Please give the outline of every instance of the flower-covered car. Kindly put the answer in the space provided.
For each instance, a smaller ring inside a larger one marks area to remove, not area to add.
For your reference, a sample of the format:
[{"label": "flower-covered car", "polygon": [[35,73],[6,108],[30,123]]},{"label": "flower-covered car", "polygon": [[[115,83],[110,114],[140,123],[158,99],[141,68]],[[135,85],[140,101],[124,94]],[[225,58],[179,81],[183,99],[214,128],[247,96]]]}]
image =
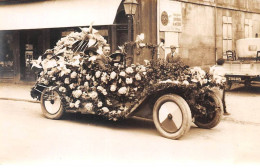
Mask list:
[{"label": "flower-covered car", "polygon": [[[43,113],[45,117],[52,119],[60,119],[65,112],[80,112],[84,114],[90,114],[99,115],[114,121],[121,120],[133,116],[137,116],[152,119],[157,129],[162,136],[173,139],[178,139],[189,131],[192,121],[199,127],[204,128],[213,128],[220,122],[223,111],[223,107],[221,99],[212,90],[213,87],[223,87],[224,80],[215,80],[205,72],[199,68],[190,68],[179,62],[172,65],[160,60],[146,61],[146,65],[134,64],[127,65],[125,61],[125,56],[123,47],[121,47],[121,59],[111,63],[105,71],[100,68],[96,61],[98,53],[91,56],[87,51],[91,48],[96,47],[97,49],[103,46],[106,42],[102,36],[95,29],[89,28],[83,28],[81,32],[74,32],[58,41],[53,50],[49,50],[35,62],[34,66],[39,70],[37,82],[31,91],[31,96],[40,100]],[[136,45],[145,47],[145,44],[136,42]]]}]

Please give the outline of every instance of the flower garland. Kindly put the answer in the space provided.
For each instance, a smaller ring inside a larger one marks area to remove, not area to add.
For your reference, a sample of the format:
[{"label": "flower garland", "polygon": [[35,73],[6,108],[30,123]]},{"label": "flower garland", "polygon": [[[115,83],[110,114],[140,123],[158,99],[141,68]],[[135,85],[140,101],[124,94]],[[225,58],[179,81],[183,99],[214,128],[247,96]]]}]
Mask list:
[{"label": "flower garland", "polygon": [[222,86],[223,82],[216,83],[211,77],[198,67],[193,68],[189,68],[180,62],[173,65],[160,60],[154,61],[147,61],[147,65],[137,65],[133,64],[127,67],[117,63],[109,67],[107,71],[102,71],[96,62],[96,56],[91,56],[84,54],[84,51],[90,47],[99,47],[107,43],[104,39],[96,30],[88,28],[89,29],[82,29],[82,32],[78,32],[72,33],[58,41],[54,49],[55,56],[50,60],[44,59],[40,64],[48,64],[40,73],[36,83],[52,86],[59,91],[64,99],[65,108],[86,113],[101,115],[111,120],[117,121],[119,119],[124,118],[129,114],[136,103],[146,96],[151,95],[161,90],[171,88],[180,93],[189,101],[188,103],[196,109],[197,104],[188,99],[193,94],[198,90],[202,93],[210,87],[215,86]]}]

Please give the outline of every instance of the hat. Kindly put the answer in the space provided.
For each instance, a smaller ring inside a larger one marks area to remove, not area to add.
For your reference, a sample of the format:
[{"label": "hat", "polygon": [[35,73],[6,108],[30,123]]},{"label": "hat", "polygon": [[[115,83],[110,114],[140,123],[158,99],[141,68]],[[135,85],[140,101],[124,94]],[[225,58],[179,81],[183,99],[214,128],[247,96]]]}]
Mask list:
[{"label": "hat", "polygon": [[47,49],[43,55],[53,54],[54,53],[52,49]]},{"label": "hat", "polygon": [[85,52],[88,56],[89,52],[90,51],[92,51],[95,55],[99,54],[97,52],[97,48],[95,47],[88,47],[85,51]]},{"label": "hat", "polygon": [[176,49],[176,46],[172,45],[170,45],[171,50],[172,49]]},{"label": "hat", "polygon": [[118,55],[121,56],[120,62],[121,61],[123,60],[123,56],[124,54],[119,50],[117,50],[112,54],[109,56],[113,59],[117,59],[116,58]]}]

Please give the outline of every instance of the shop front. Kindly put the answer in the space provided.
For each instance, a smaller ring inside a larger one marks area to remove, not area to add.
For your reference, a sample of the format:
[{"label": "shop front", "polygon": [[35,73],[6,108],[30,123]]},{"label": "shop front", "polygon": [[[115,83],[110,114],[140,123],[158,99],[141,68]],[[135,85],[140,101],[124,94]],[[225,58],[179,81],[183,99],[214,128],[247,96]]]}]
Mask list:
[{"label": "shop front", "polygon": [[14,77],[14,60],[13,45],[12,45],[14,38],[13,34],[10,32],[1,32],[0,35],[0,72],[0,78],[5,79],[9,79]]},{"label": "shop front", "polygon": [[35,2],[25,1],[21,2],[0,4],[0,19],[3,24],[0,25],[0,82],[7,81],[11,82],[36,81],[36,74],[31,70],[32,60],[38,59],[39,56],[43,54],[45,50],[53,48],[58,40],[72,32],[80,31],[80,27],[87,27],[91,25],[100,32],[111,46],[112,52],[119,48],[117,47],[127,41],[127,19],[124,13],[123,0],[97,0],[89,1],[77,0],[73,1],[65,0],[58,0],[46,1],[41,1]]}]

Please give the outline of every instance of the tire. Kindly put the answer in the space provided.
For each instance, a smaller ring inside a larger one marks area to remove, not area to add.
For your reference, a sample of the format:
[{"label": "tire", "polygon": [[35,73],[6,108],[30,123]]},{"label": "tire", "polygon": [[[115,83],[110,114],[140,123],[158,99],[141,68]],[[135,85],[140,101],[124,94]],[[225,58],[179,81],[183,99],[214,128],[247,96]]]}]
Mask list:
[{"label": "tire", "polygon": [[[53,119],[60,119],[63,115],[65,110],[64,109],[63,103],[61,98],[62,98],[60,94],[57,90],[51,90],[51,91],[47,88],[45,88],[42,93],[41,98],[41,107],[43,114],[46,118]],[[53,100],[47,100],[52,98],[51,95],[55,96]]]},{"label": "tire", "polygon": [[224,110],[223,109],[223,104],[221,99],[217,94],[213,92],[209,92],[207,96],[205,98],[216,105],[216,110],[212,111],[210,110],[214,110],[209,107],[205,110],[208,111],[205,113],[212,115],[206,115],[202,117],[195,117],[195,125],[196,125],[200,128],[209,129],[213,128],[218,125],[222,118]]},{"label": "tire", "polygon": [[155,103],[153,109],[153,119],[155,126],[160,134],[165,137],[167,138],[174,139],[178,139],[184,135],[189,131],[191,124],[192,120],[191,119],[191,112],[189,107],[186,101],[181,97],[177,95],[173,94],[168,94],[160,97]]}]

